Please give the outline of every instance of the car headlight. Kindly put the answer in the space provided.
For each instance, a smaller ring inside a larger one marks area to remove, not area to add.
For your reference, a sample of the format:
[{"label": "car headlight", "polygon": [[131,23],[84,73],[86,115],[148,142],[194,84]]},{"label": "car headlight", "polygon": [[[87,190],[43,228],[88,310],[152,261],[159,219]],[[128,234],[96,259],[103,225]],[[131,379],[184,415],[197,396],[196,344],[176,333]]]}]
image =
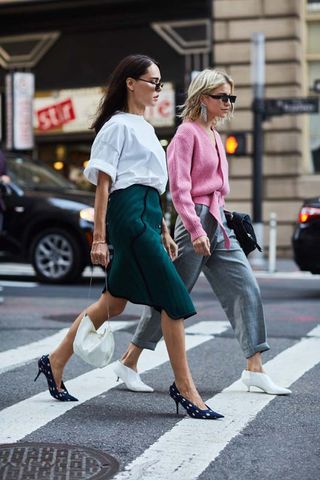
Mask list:
[{"label": "car headlight", "polygon": [[90,207],[88,208],[86,208],[80,211],[80,218],[87,221],[92,222],[94,222],[94,208]]}]

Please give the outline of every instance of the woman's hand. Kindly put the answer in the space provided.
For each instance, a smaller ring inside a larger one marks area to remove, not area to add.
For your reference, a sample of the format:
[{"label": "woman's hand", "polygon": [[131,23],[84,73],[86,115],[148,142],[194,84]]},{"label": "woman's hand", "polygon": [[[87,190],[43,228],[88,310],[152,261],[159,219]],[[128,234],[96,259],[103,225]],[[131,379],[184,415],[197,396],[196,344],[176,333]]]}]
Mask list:
[{"label": "woman's hand", "polygon": [[162,234],[162,238],[163,244],[172,261],[176,259],[177,257],[178,251],[178,247],[176,243],[174,241],[171,236],[167,231],[166,233]]},{"label": "woman's hand", "polygon": [[9,184],[11,181],[10,177],[7,175],[2,175],[0,178],[1,182],[3,182],[5,184]]},{"label": "woman's hand", "polygon": [[201,236],[194,240],[192,243],[196,254],[206,256],[210,256],[211,252],[210,251],[210,242],[208,237],[206,236]]},{"label": "woman's hand", "polygon": [[92,245],[90,254],[91,256],[91,261],[93,265],[100,265],[106,268],[109,262],[109,251],[108,246],[106,243],[98,242],[93,242]]}]

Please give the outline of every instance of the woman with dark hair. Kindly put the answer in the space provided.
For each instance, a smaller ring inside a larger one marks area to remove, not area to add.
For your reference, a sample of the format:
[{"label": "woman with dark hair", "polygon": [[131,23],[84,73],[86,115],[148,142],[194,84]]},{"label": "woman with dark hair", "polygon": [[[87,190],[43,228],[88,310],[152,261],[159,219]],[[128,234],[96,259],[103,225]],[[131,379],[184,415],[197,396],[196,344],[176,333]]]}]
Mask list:
[{"label": "woman with dark hair", "polygon": [[[192,418],[216,419],[223,417],[205,405],[195,387],[187,362],[184,339],[184,319],[196,313],[189,295],[170,258],[175,258],[177,249],[162,217],[160,195],[165,191],[167,176],[165,155],[152,127],[143,117],[146,107],[156,105],[162,86],[159,67],[155,61],[145,55],[131,55],[122,60],[113,73],[110,84],[93,126],[97,134],[92,147],[90,161],[84,172],[87,178],[96,185],[94,230],[91,254],[92,263],[107,267],[107,286],[98,301],[90,306],[77,317],[63,341],[53,353],[41,357],[38,363],[40,373],[44,373],[47,378],[50,394],[59,401],[73,401],[78,400],[68,393],[62,381],[63,369],[73,352],[73,342],[79,325],[85,313],[89,316],[96,329],[109,317],[117,316],[123,311],[128,300],[134,303],[152,306],[160,312],[162,329],[175,379],[168,392],[177,405],[181,404]],[[114,254],[110,265],[107,240],[114,247]]]}]

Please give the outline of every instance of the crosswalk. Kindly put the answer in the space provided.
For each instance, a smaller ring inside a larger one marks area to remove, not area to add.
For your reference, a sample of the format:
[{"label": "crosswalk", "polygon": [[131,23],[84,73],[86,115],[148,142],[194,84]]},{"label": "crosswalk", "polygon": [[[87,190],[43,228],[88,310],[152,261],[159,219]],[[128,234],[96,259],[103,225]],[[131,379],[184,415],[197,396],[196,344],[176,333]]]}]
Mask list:
[{"label": "crosswalk", "polygon": [[[201,422],[186,417],[181,420],[179,416],[173,425],[158,433],[157,439],[149,444],[145,450],[129,463],[122,466],[122,471],[115,476],[115,480],[196,480],[211,463],[215,461],[231,440],[240,434],[275,397],[257,391],[249,394],[240,381],[236,380],[206,402],[210,406],[225,415],[224,420]],[[79,398],[79,402],[64,403],[55,401],[49,396],[44,378],[42,375],[43,391],[13,404],[0,411],[0,443],[11,443],[18,442],[63,417],[67,421],[68,415],[102,395],[119,385],[113,372],[113,363],[101,369],[93,369],[66,382],[67,387],[73,395]],[[301,340],[284,349],[265,364],[266,371],[282,385],[289,386],[300,379],[304,374],[320,363],[320,324],[307,333]],[[34,372],[35,359],[44,353],[51,350],[65,335],[67,329],[62,329],[55,334],[23,346],[0,352],[0,374],[17,371],[23,366],[27,366],[32,362],[32,372]],[[229,323],[224,321],[203,321],[186,328],[186,349],[191,352],[216,340],[230,328]],[[139,363],[140,373],[155,372],[169,361],[164,342],[160,341],[155,352],[145,351]],[[113,330],[120,334],[133,325],[132,321],[114,322]],[[196,441],[193,440],[196,427]]]},{"label": "crosswalk", "polygon": [[[211,422],[200,422],[197,426],[197,441],[193,443],[192,451],[186,453],[185,443],[180,439],[191,439],[194,433],[194,421],[189,418],[180,421],[171,431],[167,432],[152,445],[136,460],[126,467],[125,471],[116,476],[114,480],[136,480],[140,478],[147,480],[152,480],[156,478],[160,480],[180,480],[188,478],[196,479],[219,454],[233,438],[242,431],[249,422],[253,420],[262,409],[271,402],[274,396],[257,393],[250,395],[245,393],[240,381],[238,380],[218,394],[205,402],[217,411],[224,411],[225,417],[223,421]],[[309,332],[307,338],[281,353],[265,365],[266,370],[272,377],[277,378],[280,384],[289,386],[297,380],[320,361],[320,342],[319,329]],[[165,464],[160,462],[169,450],[174,453]],[[208,439],[212,440],[208,449]],[[138,476],[143,472],[143,477]]]},{"label": "crosswalk", "polygon": [[[51,351],[64,337],[69,329],[65,328],[55,334],[38,341],[12,349],[0,353],[0,374],[26,364],[31,361],[41,356],[44,352]],[[136,325],[139,321],[118,321],[113,323],[113,331],[121,330],[127,328],[127,327]]]},{"label": "crosswalk", "polygon": [[[5,409],[0,412],[0,423],[3,427],[0,436],[0,443],[17,442],[37,429],[45,425],[59,416],[87,401],[113,388],[118,384],[113,369],[113,362],[106,367],[99,369],[95,369],[71,380],[66,383],[66,387],[72,392],[74,396],[80,399],[79,402],[53,402],[52,408],[47,409],[48,392],[46,391],[20,402]],[[154,353],[146,352],[140,364],[140,370],[143,372],[155,368],[168,361],[168,358],[164,342],[162,340]],[[187,336],[187,350],[196,347],[207,341],[212,339],[212,334],[217,333],[221,333],[228,328],[229,324],[226,322],[218,322],[218,325],[212,324],[211,331],[206,324],[205,329],[210,332],[210,335],[193,335]],[[28,418],[26,421],[25,414],[26,410],[28,413]],[[84,392],[83,389],[83,384],[87,385]]]}]

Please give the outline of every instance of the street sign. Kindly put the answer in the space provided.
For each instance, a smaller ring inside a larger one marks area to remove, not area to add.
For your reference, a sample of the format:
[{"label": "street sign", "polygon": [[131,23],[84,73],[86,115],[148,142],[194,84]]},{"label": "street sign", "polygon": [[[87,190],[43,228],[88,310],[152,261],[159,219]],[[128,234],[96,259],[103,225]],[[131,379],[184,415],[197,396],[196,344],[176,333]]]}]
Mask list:
[{"label": "street sign", "polygon": [[319,112],[319,97],[301,97],[299,98],[288,98],[266,99],[264,101],[264,113],[268,116],[275,116],[287,114],[297,114],[306,113],[310,114]]},{"label": "street sign", "polygon": [[39,130],[44,131],[55,129],[75,119],[75,114],[73,105],[71,97],[64,100],[64,101],[53,104],[48,107],[41,109],[36,112],[37,114],[39,126]]}]

